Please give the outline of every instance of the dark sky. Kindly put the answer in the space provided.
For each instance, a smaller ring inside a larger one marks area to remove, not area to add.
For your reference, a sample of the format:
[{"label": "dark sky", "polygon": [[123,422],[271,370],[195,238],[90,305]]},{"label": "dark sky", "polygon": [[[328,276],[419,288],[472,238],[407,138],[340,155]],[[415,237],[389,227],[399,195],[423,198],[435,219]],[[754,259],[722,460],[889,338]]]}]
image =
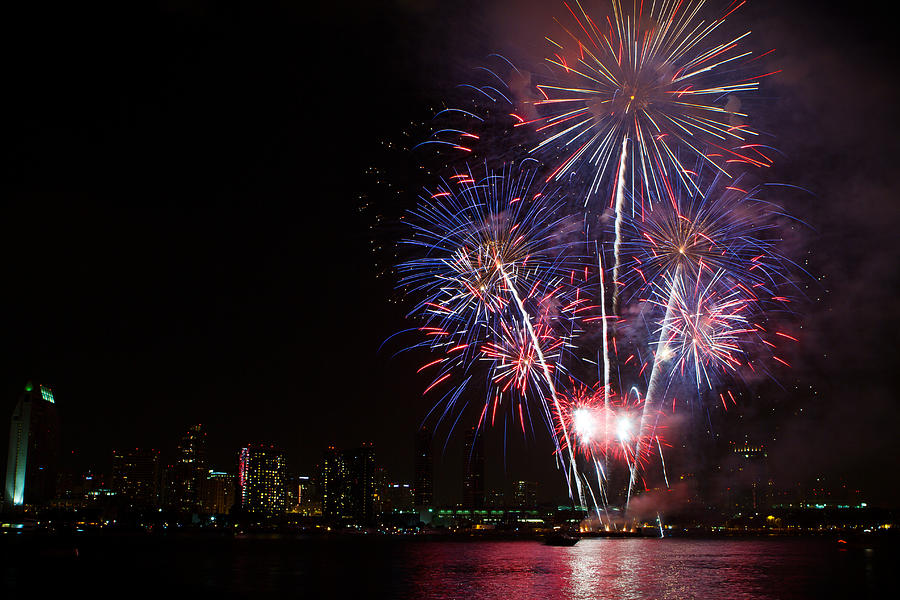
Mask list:
[{"label": "dark sky", "polygon": [[[152,446],[171,452],[179,433],[194,422],[207,424],[212,459],[218,468],[233,469],[239,445],[269,439],[283,445],[295,470],[310,472],[328,443],[349,446],[373,440],[388,471],[398,478],[411,477],[412,433],[429,407],[418,394],[426,382],[413,376],[418,357],[396,358],[377,350],[383,340],[404,326],[402,306],[390,303],[392,284],[376,274],[371,241],[390,242],[390,227],[370,232],[376,214],[396,214],[404,207],[379,206],[364,168],[390,163],[380,145],[446,95],[491,51],[514,52],[533,60],[561,2],[396,1],[324,4],[310,13],[297,2],[234,4],[175,0],[138,5],[118,2],[32,4],[7,11],[0,40],[4,53],[2,276],[5,286],[2,315],[1,414],[9,414],[27,377],[54,384],[72,466],[106,468],[113,447]],[[797,259],[808,259],[814,279],[802,308],[804,338],[773,402],[791,406],[779,414],[777,448],[789,478],[819,473],[853,482],[875,501],[896,504],[897,484],[887,474],[897,469],[899,407],[893,383],[898,365],[898,199],[893,164],[898,154],[896,55],[885,4],[830,9],[817,2],[753,1],[731,19],[753,32],[749,45],[756,51],[778,48],[772,63],[783,71],[762,88],[766,109],[760,120],[784,154],[771,178],[811,190],[791,197],[790,211],[811,225],[796,241]],[[545,443],[510,443],[510,477],[555,477]],[[459,443],[452,439],[439,479],[438,500],[456,501]],[[360,212],[361,193],[375,199],[375,206]],[[390,175],[402,187],[410,178],[400,169]]]}]

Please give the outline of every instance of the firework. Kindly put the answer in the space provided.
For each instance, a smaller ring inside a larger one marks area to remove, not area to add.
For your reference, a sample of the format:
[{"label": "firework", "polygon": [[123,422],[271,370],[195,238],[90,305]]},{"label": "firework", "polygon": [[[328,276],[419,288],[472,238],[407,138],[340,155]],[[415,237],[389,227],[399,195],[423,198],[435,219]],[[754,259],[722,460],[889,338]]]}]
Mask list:
[{"label": "firework", "polygon": [[442,343],[455,342],[471,345],[484,338],[513,301],[512,288],[526,301],[550,302],[546,295],[547,290],[567,291],[573,264],[569,257],[570,244],[565,241],[566,232],[571,230],[570,222],[560,213],[561,201],[557,195],[532,188],[534,171],[524,171],[517,177],[507,174],[491,174],[477,182],[471,173],[455,175],[421,199],[420,206],[411,213],[409,221],[414,233],[405,243],[418,248],[422,255],[399,266],[400,286],[407,294],[423,298],[411,311],[424,321],[424,326],[446,338]]},{"label": "firework", "polygon": [[698,384],[704,378],[710,388],[707,365],[734,370],[739,363],[738,355],[746,355],[742,339],[759,338],[763,331],[760,325],[751,320],[751,315],[769,313],[774,309],[782,309],[788,300],[781,291],[790,283],[789,273],[796,267],[776,250],[780,240],[779,221],[785,216],[780,207],[759,198],[764,187],[747,191],[739,187],[740,180],[724,186],[717,177],[702,193],[681,193],[673,205],[659,204],[643,218],[628,221],[633,231],[625,245],[626,259],[622,285],[631,291],[629,298],[644,299],[657,306],[662,318],[653,334],[655,354],[647,396],[650,406],[658,401],[657,389],[667,364],[682,371],[692,361]]},{"label": "firework", "polygon": [[606,411],[610,398],[606,387],[596,386],[592,387],[570,381],[570,389],[560,394],[559,407],[555,414],[555,426],[560,438],[564,442],[564,433],[571,432],[572,442],[577,453],[590,459],[603,456],[606,452],[608,437],[607,433],[609,426],[607,419],[609,415]]},{"label": "firework", "polygon": [[521,124],[533,124],[545,138],[533,148],[534,152],[563,147],[565,152],[549,179],[561,179],[573,172],[583,172],[590,183],[586,197],[599,192],[603,182],[619,175],[615,158],[624,158],[626,140],[634,146],[630,170],[656,198],[668,198],[679,184],[694,190],[696,173],[684,166],[684,157],[699,157],[713,168],[724,172],[724,165],[733,162],[769,167],[771,161],[760,144],[748,143],[757,133],[746,124],[748,114],[740,112],[738,95],[758,89],[761,76],[751,52],[742,50],[739,45],[750,32],[722,41],[716,39],[724,20],[744,2],[734,2],[718,18],[704,20],[704,1],[637,3],[631,13],[625,11],[620,0],[611,0],[611,14],[604,19],[591,17],[578,2],[566,6],[571,18],[565,23],[558,21],[564,33],[554,39],[548,38],[552,54],[546,59],[552,70],[549,80],[536,86],[543,97],[534,103],[540,115]]},{"label": "firework", "polygon": [[736,372],[747,360],[746,345],[758,339],[760,331],[752,322],[758,298],[747,298],[741,288],[733,287],[729,290],[720,291],[720,282],[723,272],[719,271],[705,281],[686,290],[683,280],[672,284],[676,297],[669,327],[669,338],[663,342],[672,354],[671,363],[672,374],[683,378],[692,374],[698,386],[705,384],[708,389],[714,388],[710,378],[711,372],[718,371],[727,374]]},{"label": "firework", "polygon": [[474,160],[488,160],[495,163],[512,163],[522,160],[525,148],[534,144],[533,132],[525,128],[517,128],[534,109],[532,103],[540,97],[534,89],[529,72],[518,68],[503,55],[490,54],[484,64],[473,69],[471,81],[458,86],[453,106],[440,110],[433,116],[430,136],[413,148],[422,156],[435,154],[446,164],[457,164]]},{"label": "firework", "polygon": [[[656,419],[652,431],[639,426],[644,409],[644,403],[634,390],[629,394],[617,396],[603,387],[575,384],[569,392],[560,392],[559,409],[555,414],[556,431],[560,434],[569,431],[577,453],[591,460],[601,461],[605,458],[622,462],[631,469],[635,464],[646,465],[652,454],[650,442],[654,442],[660,435],[661,426]],[[639,437],[644,443],[640,444],[641,454],[635,454]],[[655,417],[660,417],[663,413],[657,413]]]},{"label": "firework", "polygon": [[643,293],[680,268],[683,275],[691,280],[722,270],[726,283],[744,286],[749,294],[775,296],[774,291],[787,280],[785,274],[792,266],[786,258],[776,252],[781,236],[779,219],[787,218],[779,206],[760,198],[766,186],[743,189],[741,178],[727,183],[717,176],[702,192],[681,191],[670,204],[659,204],[640,218],[628,219],[629,233],[623,245],[625,257],[623,268],[622,283]]},{"label": "firework", "polygon": [[542,364],[546,364],[551,375],[560,363],[560,357],[565,341],[554,334],[551,327],[545,322],[539,322],[533,326],[534,332],[533,337],[526,326],[520,325],[513,319],[511,323],[505,320],[498,323],[498,331],[494,332],[492,339],[484,343],[481,348],[482,356],[492,364],[492,374],[491,379],[501,393],[515,391],[522,396],[527,396],[528,389],[542,386],[545,379]]},{"label": "firework", "polygon": [[484,421],[489,406],[493,404],[492,416],[504,393],[518,393],[518,414],[524,430],[523,402],[534,387],[541,414],[549,425],[551,408],[556,402],[555,376],[565,343],[575,332],[575,315],[589,309],[575,280],[589,276],[572,251],[570,220],[562,216],[560,200],[540,190],[532,190],[534,171],[524,171],[514,175],[511,169],[477,181],[471,173],[457,175],[423,199],[410,220],[414,235],[406,242],[425,254],[401,265],[401,286],[409,293],[424,296],[412,312],[424,322],[420,328],[428,339],[422,344],[443,355],[422,368],[434,367],[433,379],[426,393],[457,375],[458,384],[437,403],[445,406],[444,415],[457,402],[477,359],[489,361],[489,395],[481,414]]}]

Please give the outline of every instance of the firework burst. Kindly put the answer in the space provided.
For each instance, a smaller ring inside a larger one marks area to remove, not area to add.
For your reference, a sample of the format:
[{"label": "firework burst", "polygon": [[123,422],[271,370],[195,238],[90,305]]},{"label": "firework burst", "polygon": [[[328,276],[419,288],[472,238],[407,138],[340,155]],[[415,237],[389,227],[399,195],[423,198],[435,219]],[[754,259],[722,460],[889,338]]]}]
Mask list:
[{"label": "firework burst", "polygon": [[726,185],[718,176],[701,192],[682,191],[671,204],[658,204],[641,217],[627,220],[629,234],[623,244],[624,255],[622,284],[643,293],[677,271],[688,280],[696,281],[703,276],[721,272],[721,278],[729,285],[743,286],[748,294],[777,296],[775,291],[787,281],[786,273],[793,265],[776,251],[781,238],[779,219],[785,216],[780,207],[759,198],[765,186],[744,190],[739,179]]},{"label": "firework burst", "polygon": [[749,32],[719,42],[717,37],[726,18],[744,2],[734,2],[717,18],[704,20],[704,1],[637,3],[629,14],[618,0],[611,0],[611,13],[604,18],[590,16],[577,1],[567,7],[570,19],[558,22],[564,33],[550,41],[552,54],[546,59],[552,71],[547,82],[536,85],[543,97],[534,104],[540,115],[521,124],[533,124],[545,137],[533,150],[565,149],[550,179],[560,179],[572,172],[584,172],[590,183],[587,198],[600,190],[603,182],[617,176],[620,147],[624,158],[625,139],[634,146],[630,169],[657,198],[670,197],[678,184],[694,190],[696,173],[684,166],[684,157],[698,157],[722,173],[726,164],[736,162],[764,167],[772,165],[762,145],[749,143],[758,134],[748,126],[738,95],[756,90],[763,74],[754,70],[752,53],[739,47]]},{"label": "firework burst", "polygon": [[412,212],[410,222],[415,235],[406,241],[424,255],[400,265],[401,287],[409,294],[422,297],[411,313],[420,320],[425,340],[420,343],[439,355],[421,368],[433,377],[425,392],[452,386],[435,405],[444,404],[444,415],[455,405],[479,364],[486,363],[487,399],[482,410],[482,421],[491,405],[491,422],[504,395],[514,397],[522,427],[535,408],[550,423],[550,408],[542,399],[555,396],[555,376],[560,372],[563,354],[578,331],[577,315],[591,308],[579,291],[590,274],[574,253],[572,221],[563,214],[561,198],[532,187],[535,172],[506,170],[477,180],[470,173],[454,177],[423,197],[420,207]]},{"label": "firework burst", "polygon": [[729,290],[720,291],[721,270],[704,282],[689,288],[684,287],[684,280],[672,283],[675,293],[668,338],[660,341],[671,354],[671,375],[680,377],[693,376],[698,386],[705,385],[709,390],[714,387],[710,377],[718,373],[725,375],[733,374],[748,363],[749,345],[759,343],[760,331],[752,322],[757,304],[757,298],[748,298],[740,287],[733,287]]},{"label": "firework burst", "polygon": [[399,266],[400,286],[406,293],[424,298],[411,310],[429,327],[456,341],[462,340],[471,343],[484,338],[513,300],[510,283],[524,299],[534,298],[549,289],[559,288],[559,292],[567,292],[571,271],[578,266],[571,261],[566,233],[572,231],[571,221],[561,214],[560,196],[532,188],[534,171],[523,171],[518,177],[508,173],[491,174],[477,182],[471,173],[455,175],[421,199],[420,206],[411,213],[409,221],[414,233],[405,243],[419,248],[423,255]]},{"label": "firework burst", "polygon": [[[659,418],[655,419],[652,430],[639,427],[645,404],[634,389],[631,394],[617,395],[600,386],[592,386],[570,382],[570,390],[560,393],[558,410],[554,414],[556,430],[560,437],[560,446],[564,444],[562,433],[569,433],[576,452],[590,460],[602,462],[609,460],[618,461],[632,469],[635,464],[644,465],[651,459],[650,443],[658,439],[663,428],[659,423]],[[641,454],[635,453],[640,446]],[[658,413],[656,417],[662,417],[662,413]]]},{"label": "firework burst", "polygon": [[542,370],[542,361],[547,363],[547,368],[552,374],[560,363],[560,359],[565,340],[555,335],[548,323],[538,322],[533,326],[534,332],[533,337],[526,327],[513,322],[500,321],[492,339],[484,343],[481,348],[482,357],[491,362],[492,374],[491,379],[501,394],[513,391],[525,397],[530,388],[544,386],[544,376]]}]

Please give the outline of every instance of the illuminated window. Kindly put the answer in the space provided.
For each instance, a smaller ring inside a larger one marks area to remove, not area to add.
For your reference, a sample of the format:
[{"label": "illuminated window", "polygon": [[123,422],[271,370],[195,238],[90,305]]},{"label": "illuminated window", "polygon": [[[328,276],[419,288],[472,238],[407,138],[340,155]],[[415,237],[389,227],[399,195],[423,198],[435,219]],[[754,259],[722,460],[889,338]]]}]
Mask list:
[{"label": "illuminated window", "polygon": [[55,403],[54,397],[51,389],[50,389],[42,385],[40,387],[43,399],[50,403]]}]

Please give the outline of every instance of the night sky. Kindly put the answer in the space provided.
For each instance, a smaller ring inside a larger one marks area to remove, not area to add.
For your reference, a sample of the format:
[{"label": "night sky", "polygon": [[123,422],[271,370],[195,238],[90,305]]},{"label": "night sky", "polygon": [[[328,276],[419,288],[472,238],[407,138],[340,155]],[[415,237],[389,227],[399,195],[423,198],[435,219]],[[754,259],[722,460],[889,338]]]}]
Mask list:
[{"label": "night sky", "polygon": [[[250,441],[273,441],[285,448],[292,470],[309,474],[330,442],[346,448],[371,440],[392,478],[411,479],[413,433],[431,405],[420,397],[427,380],[414,376],[421,356],[391,357],[400,345],[377,351],[384,340],[407,325],[385,266],[399,231],[391,221],[412,203],[411,174],[385,142],[399,143],[410,123],[427,119],[490,52],[515,53],[536,63],[561,3],[539,1],[413,1],[326,3],[310,14],[302,2],[224,7],[214,2],[173,0],[140,6],[118,2],[20,6],[6,13],[0,38],[4,55],[2,277],[6,287],[2,309],[1,418],[7,419],[27,378],[49,383],[55,388],[69,468],[108,469],[111,448],[155,447],[170,455],[180,433],[193,423],[206,424],[213,467],[234,471],[238,447]],[[767,179],[802,186],[812,194],[791,194],[788,209],[810,226],[790,236],[792,254],[812,273],[800,312],[801,344],[789,352],[794,369],[779,373],[780,387],[768,384],[764,401],[744,407],[749,429],[778,430],[772,450],[782,480],[824,476],[858,486],[873,503],[897,505],[898,397],[893,386],[898,368],[898,197],[893,165],[898,155],[896,55],[887,4],[826,9],[821,2],[752,1],[731,18],[733,27],[754,31],[746,46],[760,52],[777,48],[770,65],[783,71],[763,85],[761,123],[783,155]],[[509,478],[539,478],[555,494],[563,479],[553,468],[547,441],[509,440],[504,468],[501,439],[493,436],[488,487],[496,487],[505,467]],[[455,435],[438,463],[437,501],[459,500],[462,435]],[[386,171],[395,194],[365,171],[372,166]],[[438,429],[438,454],[448,433]]]}]

